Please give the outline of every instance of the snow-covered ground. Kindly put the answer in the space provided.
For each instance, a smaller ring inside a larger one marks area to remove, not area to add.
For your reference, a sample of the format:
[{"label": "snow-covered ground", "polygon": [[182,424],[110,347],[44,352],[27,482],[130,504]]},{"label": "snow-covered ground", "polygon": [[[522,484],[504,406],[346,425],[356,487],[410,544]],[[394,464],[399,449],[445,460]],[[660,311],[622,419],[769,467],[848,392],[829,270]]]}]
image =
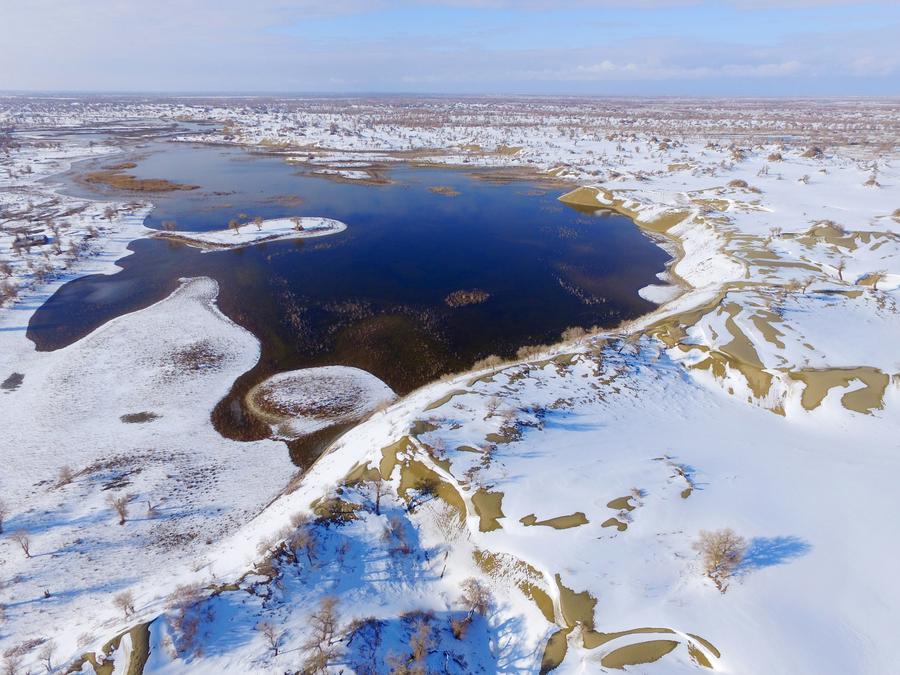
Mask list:
[{"label": "snow-covered ground", "polygon": [[260,243],[287,239],[321,237],[339,233],[347,229],[345,224],[333,219],[317,217],[297,217],[262,220],[258,223],[244,223],[235,228],[200,232],[171,231],[159,232],[153,235],[160,238],[175,238],[190,245],[211,250],[226,248],[241,248]]},{"label": "snow-covered ground", "polygon": [[393,401],[396,397],[393,391],[381,380],[367,371],[345,366],[327,366],[277,373],[251,389],[246,398],[249,409],[270,425],[280,437],[297,438],[329,426],[357,421]]},{"label": "snow-covered ground", "polygon": [[[220,438],[209,424],[209,410],[259,352],[255,339],[217,313],[214,282],[193,279],[157,305],[116,319],[70,347],[52,353],[34,353],[22,330],[46,283],[4,311],[0,368],[25,374],[0,393],[4,429],[6,532],[25,529],[32,539],[30,560],[7,535],[0,542],[6,622],[0,628],[4,650],[37,669],[41,637],[54,640],[59,664],[87,651],[95,661],[110,656],[118,673],[146,662],[145,672],[286,672],[325,661],[330,671],[389,672],[420,667],[427,672],[590,672],[632,664],[635,672],[884,673],[894,670],[893,635],[900,590],[892,565],[900,535],[895,477],[900,449],[900,235],[900,165],[896,140],[900,114],[891,102],[637,102],[618,102],[476,101],[370,102],[216,103],[86,104],[78,111],[55,104],[0,112],[15,124],[83,124],[164,115],[213,119],[224,123],[205,140],[268,147],[324,168],[395,159],[524,169],[571,181],[570,204],[625,213],[677,254],[662,284],[643,290],[660,308],[626,326],[557,346],[531,360],[458,376],[420,389],[350,430],[301,478],[292,480],[284,448],[273,442],[238,444]],[[695,544],[701,530],[733,529],[748,545],[723,593],[704,575]],[[140,225],[122,216],[109,219],[112,237],[95,237],[112,259]],[[139,493],[122,527],[104,497]],[[73,480],[57,487],[59,464],[75,468]],[[112,597],[131,588],[133,609]],[[174,547],[153,545],[166,527]],[[72,266],[75,274],[102,258],[87,258]],[[160,499],[152,518],[137,513]],[[128,423],[121,415],[160,414]]]}]

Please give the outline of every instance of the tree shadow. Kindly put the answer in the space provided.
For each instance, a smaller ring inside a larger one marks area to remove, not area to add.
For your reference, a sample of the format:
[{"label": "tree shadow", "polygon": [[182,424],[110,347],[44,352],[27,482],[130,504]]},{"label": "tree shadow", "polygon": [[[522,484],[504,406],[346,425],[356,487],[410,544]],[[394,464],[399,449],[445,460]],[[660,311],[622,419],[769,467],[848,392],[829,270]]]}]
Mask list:
[{"label": "tree shadow", "polygon": [[809,543],[796,536],[778,536],[776,537],[756,537],[751,540],[743,559],[736,571],[739,574],[744,574],[752,571],[777,565],[786,564],[799,557],[808,553],[813,548]]}]

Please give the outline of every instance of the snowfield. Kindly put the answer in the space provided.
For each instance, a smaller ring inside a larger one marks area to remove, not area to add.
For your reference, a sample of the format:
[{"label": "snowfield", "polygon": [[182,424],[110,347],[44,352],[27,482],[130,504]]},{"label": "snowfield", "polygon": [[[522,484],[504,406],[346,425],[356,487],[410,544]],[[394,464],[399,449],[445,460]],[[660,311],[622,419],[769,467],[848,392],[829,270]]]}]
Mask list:
[{"label": "snowfield", "polygon": [[[564,181],[560,199],[579,208],[622,212],[676,255],[660,283],[640,292],[660,307],[633,322],[546,348],[526,361],[502,363],[433,383],[383,408],[391,393],[365,373],[326,369],[327,391],[317,397],[315,371],[278,374],[263,403],[305,430],[310,409],[348,410],[364,399],[366,419],[343,434],[303,476],[295,476],[283,443],[237,443],[220,437],[209,421],[210,410],[260,355],[256,339],[217,311],[215,281],[191,278],[166,300],[116,319],[63,350],[36,353],[23,332],[32,311],[64,280],[85,272],[111,272],[129,240],[146,234],[140,224],[149,204],[91,204],[66,219],[67,231],[90,234],[81,255],[0,252],[19,291],[0,311],[0,418],[4,472],[0,645],[8,665],[37,671],[52,644],[52,666],[84,672],[199,672],[561,672],[878,674],[892,672],[900,583],[893,572],[900,532],[896,478],[900,465],[900,160],[896,143],[900,114],[893,102],[426,100],[410,101],[85,101],[77,110],[49,99],[41,105],[0,104],[0,120],[20,127],[110,125],[146,118],[216,120],[198,139],[263,148],[320,170],[346,171],[384,160],[469,165]],[[15,223],[50,231],[36,204],[69,199],[33,179],[61,169],[85,147],[42,148],[24,140],[2,157],[3,230],[11,247]],[[708,575],[696,545],[702,532],[729,529],[743,539],[742,553],[725,576]],[[257,236],[296,236],[271,222],[202,237],[201,245],[250,245]],[[33,275],[40,258],[66,276]],[[114,498],[129,497],[122,526]]]}]

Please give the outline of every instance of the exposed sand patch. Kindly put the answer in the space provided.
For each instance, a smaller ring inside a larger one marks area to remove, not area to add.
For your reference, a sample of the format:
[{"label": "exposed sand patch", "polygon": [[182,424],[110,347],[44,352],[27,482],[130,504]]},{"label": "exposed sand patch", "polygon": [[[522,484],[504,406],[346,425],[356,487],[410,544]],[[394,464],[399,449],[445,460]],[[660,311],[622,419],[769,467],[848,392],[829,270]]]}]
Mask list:
[{"label": "exposed sand patch", "polygon": [[615,650],[601,658],[601,664],[606,667],[620,669],[624,669],[626,666],[644,664],[656,661],[672,651],[678,646],[679,642],[668,640],[654,640],[626,646]]},{"label": "exposed sand patch", "polygon": [[568,529],[588,524],[588,520],[583,512],[576,512],[576,513],[538,521],[534,514],[530,514],[520,519],[521,523],[526,526],[545,526],[560,530]]}]

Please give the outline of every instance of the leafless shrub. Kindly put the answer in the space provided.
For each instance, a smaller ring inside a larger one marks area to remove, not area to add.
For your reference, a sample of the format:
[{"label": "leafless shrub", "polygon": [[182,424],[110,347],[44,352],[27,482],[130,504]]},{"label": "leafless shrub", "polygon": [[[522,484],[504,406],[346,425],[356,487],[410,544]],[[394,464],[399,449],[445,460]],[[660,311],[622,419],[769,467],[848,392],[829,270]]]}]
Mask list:
[{"label": "leafless shrub", "polygon": [[587,333],[584,328],[577,326],[572,326],[564,330],[561,336],[562,342],[571,342],[580,343]]},{"label": "leafless shrub", "polygon": [[493,417],[497,412],[502,402],[499,396],[494,395],[490,397],[487,401],[485,405],[486,412],[485,419]]},{"label": "leafless shrub", "polygon": [[527,360],[537,356],[549,349],[548,345],[527,345],[519,348],[516,353],[516,358],[519,360]]},{"label": "leafless shrub", "polygon": [[804,158],[821,158],[824,154],[823,150],[817,146],[813,146],[804,152],[801,156]]},{"label": "leafless shrub", "polygon": [[201,619],[212,620],[212,607],[208,606],[205,611],[202,611],[201,602],[203,598],[203,589],[198,585],[179,586],[170,596],[167,604],[170,611],[168,618],[173,634],[173,640],[172,645],[177,655],[199,654],[202,646],[197,639],[201,623]]},{"label": "leafless shrub", "polygon": [[9,508],[4,500],[0,499],[0,534],[4,533],[3,532],[3,525],[6,518],[9,513]]},{"label": "leafless shrub", "polygon": [[356,649],[349,664],[352,670],[360,675],[375,675],[379,674],[378,651],[382,641],[383,622],[371,617],[367,617],[353,620],[347,630],[347,645]]},{"label": "leafless shrub", "polygon": [[56,486],[58,487],[62,487],[69,484],[74,480],[75,472],[70,465],[64,465],[59,469]]},{"label": "leafless shrub", "polygon": [[748,188],[749,184],[745,180],[741,179],[735,179],[726,184],[730,188]]},{"label": "leafless shrub", "polygon": [[489,610],[490,606],[493,602],[491,593],[484,584],[474,578],[469,578],[462,582],[461,587],[462,592],[461,601],[463,605],[466,609],[470,618],[475,615],[485,616]]},{"label": "leafless shrub", "polygon": [[412,672],[416,672],[427,673],[427,659],[428,655],[435,643],[430,623],[426,617],[420,617],[415,620],[413,632],[410,637],[411,662]]},{"label": "leafless shrub", "polygon": [[466,617],[464,618],[459,618],[451,619],[450,624],[451,633],[452,633],[455,639],[460,640],[464,639],[470,625],[471,625],[471,621]]},{"label": "leafless shrub", "polygon": [[778,162],[783,161],[783,155],[779,152],[775,152],[768,155],[767,161],[774,162]]},{"label": "leafless shrub", "polygon": [[473,363],[473,370],[479,371],[480,370],[489,369],[494,370],[503,363],[503,359],[496,355],[490,355]]},{"label": "leafless shrub", "polygon": [[116,595],[113,600],[113,603],[116,608],[122,610],[126,618],[135,612],[134,599],[132,592],[126,590]]},{"label": "leafless shrub", "polygon": [[411,547],[408,540],[404,521],[400,518],[395,516],[389,520],[388,526],[385,530],[382,536],[383,540],[388,544],[390,555],[405,554],[410,553]]},{"label": "leafless shrub", "polygon": [[260,540],[257,545],[257,553],[262,556],[267,555],[275,546],[275,537],[267,536]]},{"label": "leafless shrub", "polygon": [[423,504],[433,499],[437,496],[440,485],[440,480],[432,476],[426,476],[417,480],[414,487],[417,493],[409,502],[408,507],[410,513]]},{"label": "leafless shrub", "polygon": [[117,513],[119,520],[119,525],[124,525],[128,515],[128,510],[129,504],[132,499],[132,495],[114,495],[110,494],[107,498],[107,504]]},{"label": "leafless shrub", "polygon": [[10,654],[4,657],[3,662],[3,675],[21,675],[22,657],[21,655],[14,654]]},{"label": "leafless shrub", "polygon": [[339,619],[337,609],[337,599],[327,595],[320,602],[319,608],[310,616],[309,623],[311,631],[309,636],[302,646],[307,655],[300,671],[314,675],[327,673],[327,668],[338,656],[340,652],[336,642]]},{"label": "leafless shrub", "polygon": [[314,524],[307,519],[298,523],[294,532],[288,540],[288,545],[296,560],[301,554],[305,556],[310,566],[315,566],[318,547]]},{"label": "leafless shrub", "polygon": [[4,278],[9,278],[13,273],[13,269],[9,262],[5,261],[0,261],[0,275]]},{"label": "leafless shrub", "polygon": [[257,625],[257,630],[262,634],[265,641],[274,656],[278,656],[281,642],[284,636],[284,632],[279,630],[272,624],[268,622],[264,622]]},{"label": "leafless shrub", "polygon": [[727,590],[727,581],[744,558],[747,547],[746,540],[729,528],[713,531],[700,530],[698,541],[694,543],[694,547],[701,555],[704,572],[715,584],[718,589],[723,593]]},{"label": "leafless shrub", "polygon": [[30,549],[30,538],[26,531],[22,530],[17,530],[10,535],[11,540],[20,546],[26,558],[31,558]]},{"label": "leafless shrub", "polygon": [[0,304],[17,299],[19,294],[18,287],[14,282],[5,279],[0,285]]}]

